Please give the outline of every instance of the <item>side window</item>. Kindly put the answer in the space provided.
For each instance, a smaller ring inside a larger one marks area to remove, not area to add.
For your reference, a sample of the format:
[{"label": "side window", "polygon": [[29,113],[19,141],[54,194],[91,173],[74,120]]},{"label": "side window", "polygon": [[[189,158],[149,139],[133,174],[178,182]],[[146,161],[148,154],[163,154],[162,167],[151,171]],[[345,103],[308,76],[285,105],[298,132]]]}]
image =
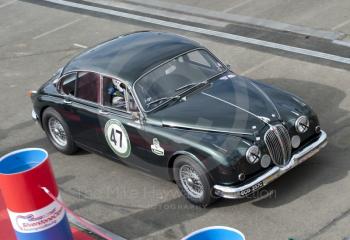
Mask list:
[{"label": "side window", "polygon": [[126,92],[126,88],[125,84],[120,81],[119,80],[106,77],[103,77],[103,105],[111,107],[116,108],[119,110],[125,111],[127,110],[126,105],[126,98],[125,94]]},{"label": "side window", "polygon": [[72,73],[62,78],[61,83],[60,89],[61,93],[72,96],[76,95],[75,94],[75,87],[77,75],[76,73]]},{"label": "side window", "polygon": [[96,73],[86,72],[80,72],[79,74],[78,72],[77,86],[76,97],[82,99],[96,103],[100,103],[100,75]]}]

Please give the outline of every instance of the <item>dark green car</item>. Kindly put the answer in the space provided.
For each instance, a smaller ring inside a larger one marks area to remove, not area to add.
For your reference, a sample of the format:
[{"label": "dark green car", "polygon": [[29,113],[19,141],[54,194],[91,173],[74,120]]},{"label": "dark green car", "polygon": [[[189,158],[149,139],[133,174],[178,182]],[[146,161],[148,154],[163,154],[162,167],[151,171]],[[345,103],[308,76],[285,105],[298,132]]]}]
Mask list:
[{"label": "dark green car", "polygon": [[63,153],[72,154],[80,147],[175,181],[186,198],[193,203],[205,207],[219,197],[230,198],[239,198],[244,197],[258,190],[316,153],[327,144],[327,134],[321,130],[317,116],[299,97],[260,82],[238,76],[230,70],[203,46],[186,38],[173,34],[157,32],[137,32],[124,35],[103,43],[85,52],[74,58],[37,91],[32,92],[33,110],[33,118],[39,121],[54,146]]}]

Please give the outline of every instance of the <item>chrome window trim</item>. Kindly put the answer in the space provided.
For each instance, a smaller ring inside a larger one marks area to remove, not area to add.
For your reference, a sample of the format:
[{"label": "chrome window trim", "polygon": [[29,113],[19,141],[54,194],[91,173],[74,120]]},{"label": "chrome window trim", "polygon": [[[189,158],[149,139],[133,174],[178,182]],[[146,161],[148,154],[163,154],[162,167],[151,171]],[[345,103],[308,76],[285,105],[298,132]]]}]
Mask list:
[{"label": "chrome window trim", "polygon": [[[73,69],[64,73],[65,67],[63,67],[61,73],[62,75],[58,77],[57,91],[64,96],[68,97],[74,100],[79,99],[74,96],[70,96],[63,93],[58,88],[61,84],[62,78],[70,74],[74,73],[83,72],[87,72],[96,73],[105,77],[117,79],[126,85],[134,99],[141,115],[141,118],[146,119],[147,115],[150,111],[145,111],[137,94],[135,90],[135,84],[144,76],[152,71],[173,60],[174,59],[191,52],[198,50],[203,50],[209,53],[211,57],[213,57],[216,61],[220,63],[224,69],[222,72],[212,77],[211,79],[224,73],[228,71],[228,69],[226,65],[211,52],[211,51],[204,47],[197,47],[179,54],[159,64],[143,74],[139,77],[130,85],[129,82],[118,76],[94,70],[88,69]],[[102,108],[107,107],[99,103],[99,106]],[[86,101],[87,103],[91,103],[90,101]],[[165,101],[161,106],[166,103]],[[66,66],[69,64],[68,62]],[[155,109],[151,110],[154,111]],[[81,100],[84,101],[86,100]]]},{"label": "chrome window trim", "polygon": [[134,99],[137,100],[136,103],[140,113],[144,118],[146,116],[145,115],[140,109],[138,99],[135,98],[136,94],[133,92],[131,87],[127,81],[117,76],[112,75],[97,71],[93,70],[85,69],[76,69],[68,72],[66,72],[61,76],[59,78],[58,83],[60,84],[57,84],[56,89],[63,97],[67,97],[74,101],[78,102],[79,101],[83,101],[84,103],[93,104],[97,106],[101,109],[105,108],[109,110],[112,110],[127,114],[131,116],[131,112],[124,111],[109,107],[102,104],[103,93],[103,89],[102,82],[100,82],[101,97],[100,102],[99,104],[93,102],[76,97],[75,95],[73,96],[62,93],[58,86],[60,86],[64,77],[68,75],[73,73],[77,74],[80,72],[87,72],[99,74],[101,78],[105,77],[109,78],[116,79],[122,82],[129,90]]},{"label": "chrome window trim", "polygon": [[[57,92],[63,96],[72,97],[72,95],[69,95],[63,92],[62,89],[63,78],[64,78],[69,75],[74,73],[75,74],[77,75],[79,73],[75,71],[73,71],[56,78],[58,79],[57,81],[56,88]],[[76,86],[76,81],[75,84],[75,89],[73,98],[74,96],[75,98]]]}]

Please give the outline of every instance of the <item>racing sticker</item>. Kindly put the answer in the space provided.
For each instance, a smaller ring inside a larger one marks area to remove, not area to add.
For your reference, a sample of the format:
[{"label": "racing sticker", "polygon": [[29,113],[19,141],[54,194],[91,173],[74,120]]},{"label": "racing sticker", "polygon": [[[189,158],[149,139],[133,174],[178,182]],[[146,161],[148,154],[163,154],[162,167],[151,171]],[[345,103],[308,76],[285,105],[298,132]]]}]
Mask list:
[{"label": "racing sticker", "polygon": [[127,158],[130,155],[131,147],[130,141],[127,132],[123,126],[122,123],[115,119],[111,119],[106,123],[104,131],[105,136],[108,144],[113,151],[114,153],[123,158]]},{"label": "racing sticker", "polygon": [[160,145],[159,140],[156,138],[153,139],[153,144],[151,145],[151,149],[153,153],[160,156],[164,156],[164,150]]}]

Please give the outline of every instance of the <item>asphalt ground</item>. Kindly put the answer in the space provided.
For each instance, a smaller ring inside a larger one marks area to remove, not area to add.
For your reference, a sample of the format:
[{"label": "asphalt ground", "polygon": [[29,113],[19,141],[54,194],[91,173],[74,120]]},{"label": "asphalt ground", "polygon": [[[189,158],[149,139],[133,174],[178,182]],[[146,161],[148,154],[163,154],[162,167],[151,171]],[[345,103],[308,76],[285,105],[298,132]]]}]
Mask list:
[{"label": "asphalt ground", "polygon": [[[42,147],[48,149],[63,199],[70,208],[87,219],[128,239],[179,239],[189,233],[200,228],[213,225],[223,225],[236,228],[243,232],[248,239],[343,239],[350,235],[349,223],[350,219],[350,207],[349,178],[350,163],[348,158],[350,138],[350,93],[349,70],[340,64],[332,64],[301,56],[297,57],[263,48],[257,49],[244,45],[196,34],[118,18],[109,18],[99,14],[90,15],[83,12],[75,12],[18,1],[0,0],[0,7],[0,140],[0,155],[23,147]],[[31,101],[26,95],[27,90],[36,89],[73,56],[82,51],[84,46],[91,46],[120,34],[146,29],[176,32],[200,42],[211,50],[226,63],[230,64],[236,73],[269,83],[299,95],[318,112],[322,127],[329,135],[329,144],[321,153],[285,175],[253,196],[243,200],[221,200],[207,209],[195,208],[183,198],[174,184],[96,155],[82,151],[74,156],[66,156],[56,151],[49,143],[40,127],[31,120]]]},{"label": "asphalt ground", "polygon": [[[315,29],[319,29],[342,32],[350,34],[350,3],[346,0],[334,0],[330,1],[326,0],[290,1],[272,0],[266,0],[262,1],[258,0],[223,0],[219,1],[205,0],[180,0],[175,2],[186,6],[197,7],[218,12],[236,14],[244,16],[248,16],[260,19],[264,19],[309,27]],[[174,4],[174,1],[170,0],[152,0],[147,2],[158,2]],[[121,1],[125,1],[138,2],[138,0],[118,0]]]}]

